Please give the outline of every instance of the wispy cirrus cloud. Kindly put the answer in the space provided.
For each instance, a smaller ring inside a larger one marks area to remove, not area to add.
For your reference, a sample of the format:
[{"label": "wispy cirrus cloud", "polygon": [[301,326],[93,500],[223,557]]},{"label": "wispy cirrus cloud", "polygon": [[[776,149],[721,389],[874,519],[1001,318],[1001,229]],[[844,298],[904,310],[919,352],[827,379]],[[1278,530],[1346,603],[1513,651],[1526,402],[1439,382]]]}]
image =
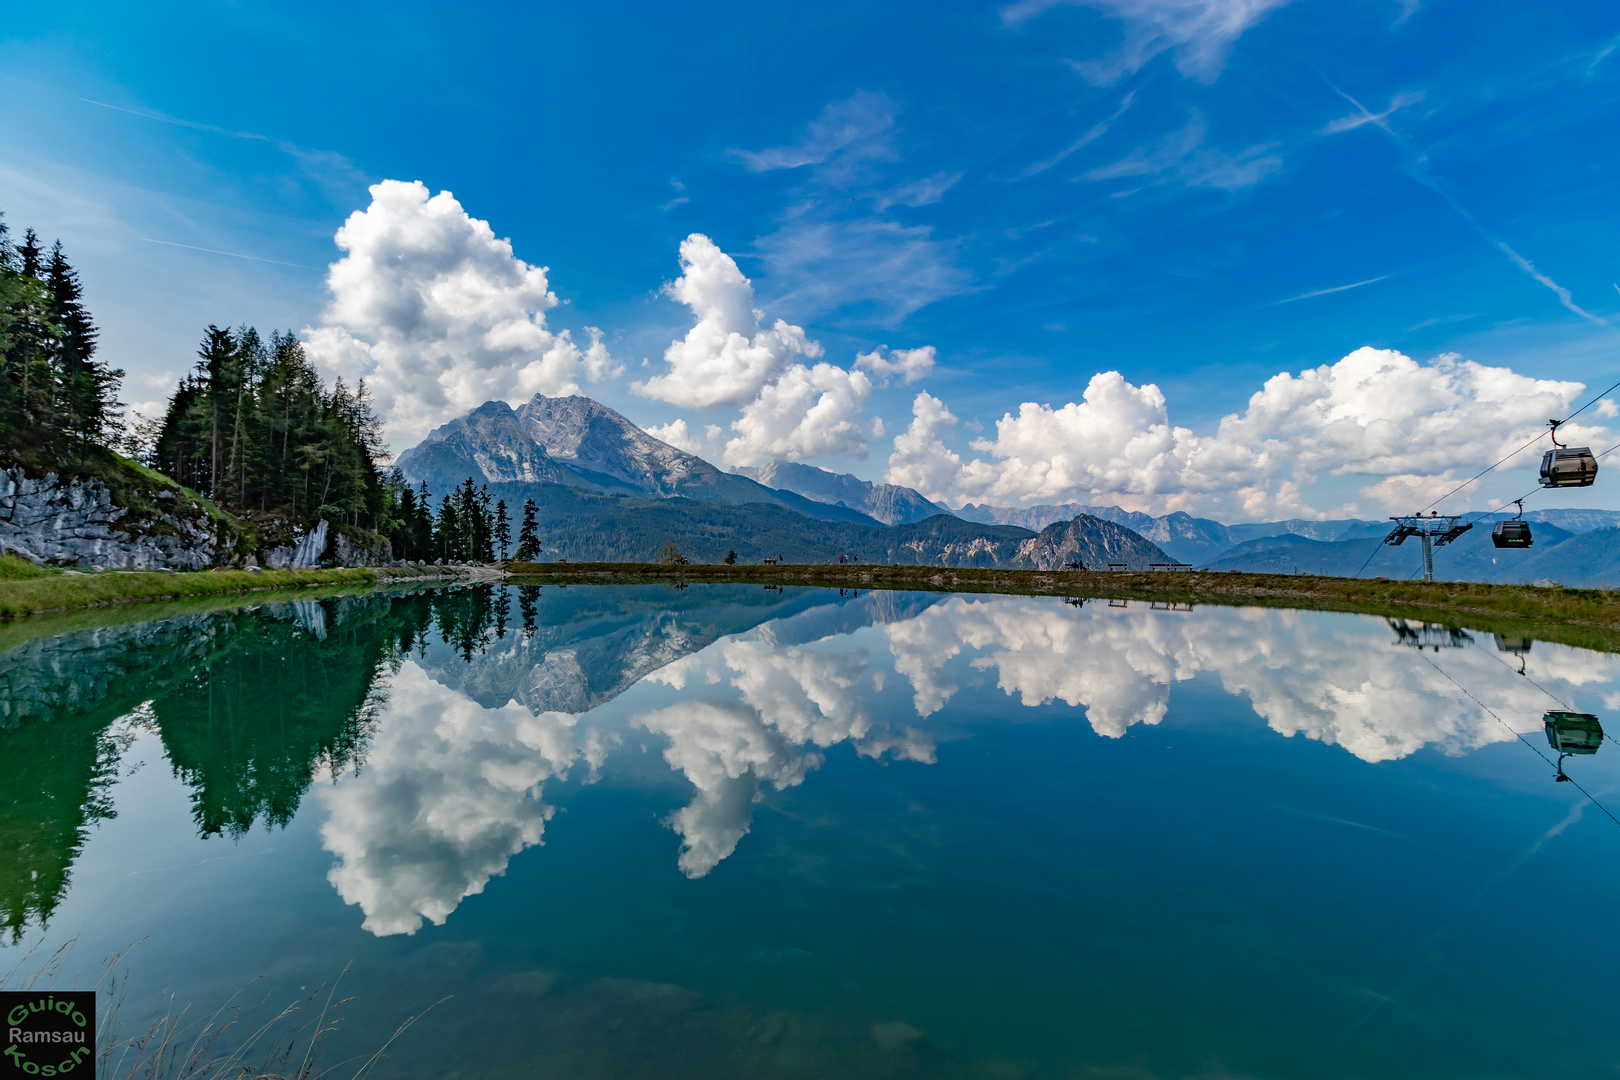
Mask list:
[{"label": "wispy cirrus cloud", "polygon": [[876,196],[875,202],[878,209],[883,210],[896,205],[902,205],[915,208],[940,202],[946,193],[962,179],[962,172],[940,172],[928,177],[904,184]]},{"label": "wispy cirrus cloud", "polygon": [[896,104],[883,93],[860,91],[843,100],[829,103],[818,118],[808,124],[802,137],[796,143],[754,151],[734,148],[726,153],[753,173],[823,165],[835,159],[890,159],[893,155],[888,138],[898,110]]},{"label": "wispy cirrus cloud", "polygon": [[863,303],[876,305],[888,322],[895,322],[914,311],[945,297],[967,293],[974,288],[972,276],[956,262],[956,243],[936,238],[930,225],[905,225],[876,215],[843,220],[808,214],[791,216],[778,230],[755,241],[773,283],[781,290],[775,302],[792,304],[797,310],[816,311]]},{"label": "wispy cirrus cloud", "polygon": [[1112,85],[1135,73],[1158,54],[1171,49],[1177,68],[1184,76],[1207,84],[1215,81],[1238,38],[1276,8],[1284,6],[1290,0],[1021,0],[1000,9],[1004,22],[1017,26],[1058,6],[1087,6],[1104,10],[1125,22],[1124,39],[1118,48],[1100,60],[1070,62],[1080,74],[1098,85]]},{"label": "wispy cirrus cloud", "polygon": [[1215,187],[1230,191],[1253,185],[1283,166],[1283,158],[1274,152],[1280,144],[1255,144],[1234,153],[1205,146],[1207,126],[1201,114],[1195,112],[1187,125],[1153,145],[1140,147],[1118,161],[1088,171],[1082,178],[1092,181],[1157,176],[1178,180],[1190,186]]},{"label": "wispy cirrus cloud", "polygon": [[891,324],[934,300],[969,291],[972,277],[956,263],[954,242],[936,238],[932,225],[896,221],[888,212],[898,206],[920,208],[940,203],[964,174],[947,170],[899,183],[884,180],[876,164],[899,159],[892,145],[898,105],[884,94],[863,90],[827,105],[796,142],[759,151],[731,150],[727,154],[753,172],[807,168],[804,183],[795,189],[773,232],[755,238],[754,247],[766,273],[773,302],[809,313],[854,305],[876,309],[881,319]]},{"label": "wispy cirrus cloud", "polygon": [[159,112],[117,105],[81,97],[80,102],[158,122],[234,139],[264,143],[293,158],[304,172],[317,181],[328,184],[353,186],[366,184],[367,179],[346,156],[335,152],[305,148],[288,141],[249,131],[235,130],[176,117]]}]

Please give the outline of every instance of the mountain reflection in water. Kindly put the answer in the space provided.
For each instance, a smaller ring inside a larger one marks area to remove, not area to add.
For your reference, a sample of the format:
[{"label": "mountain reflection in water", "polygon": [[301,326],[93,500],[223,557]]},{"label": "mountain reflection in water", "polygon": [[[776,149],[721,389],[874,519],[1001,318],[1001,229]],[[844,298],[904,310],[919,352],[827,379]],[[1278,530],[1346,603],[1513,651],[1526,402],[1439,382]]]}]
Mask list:
[{"label": "mountain reflection in water", "polygon": [[[137,734],[153,732],[190,796],[197,834],[235,837],[292,820],[314,781],[331,884],[373,935],[409,934],[447,919],[524,849],[540,843],[554,812],[545,789],[571,776],[589,783],[627,743],[650,739],[691,794],[666,822],[680,840],[675,862],[689,879],[707,876],[743,842],[763,792],[810,783],[829,750],[844,743],[865,758],[927,767],[962,728],[947,707],[966,687],[991,686],[1023,707],[1074,706],[1097,735],[1113,739],[1165,718],[1174,686],[1207,674],[1279,734],[1330,743],[1368,763],[1394,762],[1428,747],[1454,756],[1538,730],[1551,701],[1597,690],[1604,708],[1620,706],[1620,657],[1525,641],[1505,666],[1490,638],[1440,634],[1457,647],[1414,657],[1419,630],[1370,618],[1255,609],[1148,611],[1036,598],[711,586],[487,587],[282,603],[38,639],[0,655],[0,915],[13,935],[57,909],[91,825],[109,816],[121,749]],[[625,717],[604,716],[601,708],[639,684],[652,702]],[[1487,687],[1493,718],[1462,687]]]}]

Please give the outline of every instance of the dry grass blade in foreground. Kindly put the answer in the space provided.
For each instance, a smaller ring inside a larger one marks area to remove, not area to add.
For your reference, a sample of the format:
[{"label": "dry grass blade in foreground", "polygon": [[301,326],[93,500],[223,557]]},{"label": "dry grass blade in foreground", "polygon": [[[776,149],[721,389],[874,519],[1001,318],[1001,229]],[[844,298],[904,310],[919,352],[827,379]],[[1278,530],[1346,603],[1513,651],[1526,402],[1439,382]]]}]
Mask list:
[{"label": "dry grass blade in foreground", "polygon": [[[307,1080],[344,1075],[359,1080],[386,1058],[387,1049],[434,1006],[405,1020],[381,1047],[347,1073],[354,1059],[321,1068],[322,1038],[336,1030],[341,1020],[332,1013],[354,999],[335,997],[346,967],[329,989],[323,983],[314,992],[283,1007],[250,1031],[245,1029],[245,1012],[268,1010],[268,997],[249,1008],[237,1000],[257,979],[205,1017],[191,1019],[192,1007],[180,1005],[168,991],[160,995],[158,1010],[138,1034],[123,1036],[120,1017],[126,1008],[130,970],[122,963],[133,945],[100,965],[88,988],[73,979],[74,989],[93,989],[99,994],[96,1039],[99,1049],[96,1074],[106,1080]],[[47,956],[40,957],[36,941],[0,979],[0,990],[55,989],[78,939],[71,939]],[[317,1014],[300,1023],[309,1006],[324,996]],[[230,1037],[240,1032],[241,1039],[232,1046]]]}]

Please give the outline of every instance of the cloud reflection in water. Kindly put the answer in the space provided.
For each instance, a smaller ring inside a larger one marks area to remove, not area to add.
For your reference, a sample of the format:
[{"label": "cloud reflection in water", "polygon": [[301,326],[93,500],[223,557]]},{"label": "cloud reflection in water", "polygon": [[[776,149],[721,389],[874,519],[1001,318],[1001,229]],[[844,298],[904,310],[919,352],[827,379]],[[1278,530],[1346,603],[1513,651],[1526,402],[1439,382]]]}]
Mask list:
[{"label": "cloud reflection in water", "polygon": [[[880,593],[830,609],[804,611],[717,638],[693,637],[685,648],[664,634],[649,672],[649,651],[623,639],[602,650],[569,643],[569,665],[588,655],[599,665],[627,664],[634,672],[580,671],[575,680],[614,688],[607,700],[636,683],[675,702],[609,719],[601,696],[582,714],[537,710],[532,692],[493,705],[490,671],[507,672],[503,685],[529,686],[511,675],[514,665],[546,669],[546,651],[506,641],[466,660],[440,652],[401,666],[365,768],[320,792],[327,814],[322,840],[339,861],[328,876],[345,901],[362,907],[365,928],[379,935],[414,933],[425,919],[438,925],[525,848],[540,843],[553,810],[543,799],[544,785],[581,767],[594,777],[631,727],[663,738],[663,760],[692,785],[693,797],[666,820],[682,842],[676,865],[689,878],[710,874],[747,834],[764,785],[784,789],[804,784],[832,747],[848,743],[861,755],[926,764],[935,761],[938,724],[984,721],[967,704],[981,679],[1027,708],[1060,703],[1080,709],[1096,734],[1113,739],[1166,718],[1173,685],[1208,674],[1230,695],[1245,697],[1271,730],[1339,746],[1367,763],[1397,760],[1428,746],[1454,756],[1514,737],[1441,673],[1472,688],[1521,731],[1536,731],[1550,699],[1499,661],[1490,640],[1422,656],[1397,645],[1383,621],[1362,616],[1213,607],[1189,613],[1065,606],[1049,598],[950,596],[900,606]],[[1537,643],[1531,664],[1533,678],[1567,701],[1579,691],[1604,693],[1620,676],[1620,657]],[[894,676],[912,691],[909,710],[882,690]]]}]

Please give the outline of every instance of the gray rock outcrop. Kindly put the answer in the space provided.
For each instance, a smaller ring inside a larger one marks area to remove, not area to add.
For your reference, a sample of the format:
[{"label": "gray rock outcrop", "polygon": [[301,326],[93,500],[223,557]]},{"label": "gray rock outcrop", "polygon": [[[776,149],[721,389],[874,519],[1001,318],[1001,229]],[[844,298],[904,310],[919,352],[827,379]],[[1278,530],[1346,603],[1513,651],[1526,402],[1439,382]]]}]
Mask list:
[{"label": "gray rock outcrop", "polygon": [[347,567],[387,565],[392,563],[390,545],[380,539],[372,548],[354,542],[323,519],[293,545],[285,545],[259,550],[259,561],[267,569],[309,569],[328,562]]},{"label": "gray rock outcrop", "polygon": [[142,516],[114,503],[111,488],[96,478],[62,481],[55,472],[31,479],[19,465],[0,471],[0,551],[16,554],[36,562],[90,569],[203,569],[228,556],[203,508],[175,490],[157,492],[157,498],[174,509]]}]

